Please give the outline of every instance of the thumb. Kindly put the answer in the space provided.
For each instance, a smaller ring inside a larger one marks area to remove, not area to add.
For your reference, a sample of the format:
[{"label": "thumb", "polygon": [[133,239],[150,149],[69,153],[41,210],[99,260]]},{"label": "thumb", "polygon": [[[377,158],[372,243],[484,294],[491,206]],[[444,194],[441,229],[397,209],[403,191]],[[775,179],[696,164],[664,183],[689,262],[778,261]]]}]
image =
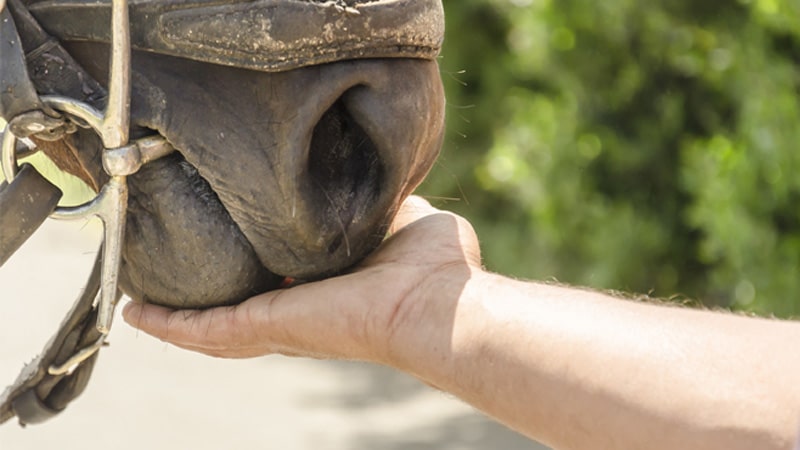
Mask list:
[{"label": "thumb", "polygon": [[430,205],[430,203],[421,197],[414,195],[407,198],[401,205],[389,229],[389,233],[394,234],[411,223],[428,216],[441,212],[440,210]]}]

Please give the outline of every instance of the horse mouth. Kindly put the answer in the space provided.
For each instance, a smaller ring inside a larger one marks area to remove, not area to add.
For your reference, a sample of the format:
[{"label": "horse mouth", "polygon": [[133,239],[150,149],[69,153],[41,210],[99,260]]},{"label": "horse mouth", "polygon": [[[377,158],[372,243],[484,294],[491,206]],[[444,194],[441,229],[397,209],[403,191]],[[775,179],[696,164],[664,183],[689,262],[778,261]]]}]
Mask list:
[{"label": "horse mouth", "polygon": [[[250,218],[235,220],[211,184],[185,156],[190,150],[182,149],[131,177],[131,195],[122,281],[123,290],[137,300],[175,307],[200,307],[238,303],[250,296],[282,287],[289,278],[296,282],[316,280],[337,274],[351,266],[379,244],[386,227],[381,223],[369,238],[351,237],[351,229],[358,226],[378,199],[383,188],[385,169],[374,142],[348,111],[341,97],[323,115],[313,130],[305,166],[301,166],[297,178],[302,181],[284,202],[291,203],[291,217],[296,223],[298,200],[316,205],[316,212],[323,218],[303,242],[290,242]],[[269,267],[277,264],[271,259],[276,252],[291,257],[291,265],[303,269],[273,272]],[[180,263],[165,265],[160,261],[174,260],[177,255]],[[192,234],[191,238],[179,238],[181,231]],[[194,281],[188,285],[180,282],[190,276]],[[167,210],[179,213],[166,220]],[[261,203],[259,198],[251,197],[252,204]],[[248,236],[256,235],[256,243],[251,242]]]}]

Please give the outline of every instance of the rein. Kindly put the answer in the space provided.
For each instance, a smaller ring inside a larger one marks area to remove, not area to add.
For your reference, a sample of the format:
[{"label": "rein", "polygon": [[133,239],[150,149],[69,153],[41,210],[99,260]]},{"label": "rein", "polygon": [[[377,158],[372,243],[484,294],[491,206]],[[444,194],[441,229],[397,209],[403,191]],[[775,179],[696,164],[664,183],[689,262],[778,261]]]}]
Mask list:
[{"label": "rein", "polygon": [[[104,224],[103,243],[86,287],[38,357],[25,366],[15,382],[0,395],[0,424],[16,416],[22,425],[43,422],[64,410],[86,387],[100,348],[106,344],[116,304],[121,296],[118,285],[128,202],[127,178],[144,165],[175,151],[161,135],[131,126],[131,50],[152,52],[209,63],[268,72],[274,72],[350,59],[369,58],[436,58],[443,39],[443,14],[440,0],[362,0],[358,2],[338,0],[239,0],[137,1],[129,4],[127,0],[56,0],[25,5],[24,0],[0,0],[0,115],[8,124],[0,139],[0,164],[6,181],[0,184],[0,267],[48,219],[72,220],[98,216]],[[41,149],[63,169],[80,177],[99,192],[92,201],[76,207],[58,207],[62,192],[28,164],[19,165],[17,160]],[[70,56],[59,40],[100,42],[110,44],[109,77],[107,90]],[[98,178],[68,164],[82,153],[64,139],[80,129],[91,129],[103,142],[98,157],[104,169]],[[61,148],[61,158],[51,156],[52,148]]]},{"label": "rein", "polygon": [[[2,223],[3,236],[12,236],[0,248],[0,261],[4,262],[47,217],[70,220],[98,216],[105,226],[102,253],[85,290],[40,356],[25,367],[15,383],[0,396],[0,423],[16,415],[21,424],[41,422],[55,415],[85,388],[98,350],[104,345],[120,295],[117,287],[125,227],[128,196],[126,177],[136,172],[145,163],[172,151],[169,146],[148,141],[149,145],[129,144],[131,51],[127,0],[112,0],[110,78],[103,112],[86,102],[63,96],[38,96],[33,81],[27,80],[24,47],[39,43],[38,47],[28,54],[67,54],[59,44],[47,36],[19,0],[8,0],[0,16],[3,21],[3,34],[11,34],[10,56],[3,59],[12,63],[3,69],[5,93],[21,87],[19,96],[3,102],[3,115],[8,118],[8,130],[3,134],[0,162],[7,183],[0,191],[0,204],[9,204],[8,209],[3,208],[3,217],[10,217],[15,223]],[[103,141],[102,164],[109,179],[92,201],[76,207],[60,208],[55,205],[62,194],[38,175],[32,166],[26,166],[21,172],[16,162],[17,138],[43,133],[50,138],[69,131],[68,123],[91,127]],[[14,214],[12,210],[33,211],[25,200],[31,192],[38,192],[45,199],[31,216],[26,213]],[[70,57],[66,69],[82,79],[90,78]],[[99,85],[93,82],[95,92],[100,92]],[[15,23],[22,23],[19,35]]]}]

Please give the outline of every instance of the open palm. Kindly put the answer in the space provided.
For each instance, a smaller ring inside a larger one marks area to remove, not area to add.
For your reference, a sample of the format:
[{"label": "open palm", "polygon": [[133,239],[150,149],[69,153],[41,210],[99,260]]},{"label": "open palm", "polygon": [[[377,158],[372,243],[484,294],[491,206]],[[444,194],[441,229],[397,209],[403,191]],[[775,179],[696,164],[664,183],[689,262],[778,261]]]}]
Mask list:
[{"label": "open palm", "polygon": [[435,209],[420,197],[411,197],[402,204],[384,244],[351,272],[342,276],[258,295],[238,305],[204,310],[173,310],[153,305],[129,303],[122,314],[128,323],[160,339],[186,349],[218,357],[243,358],[276,353],[324,358],[358,359],[385,362],[392,358],[395,339],[402,339],[420,318],[438,309],[437,284],[443,279],[450,283],[465,283],[473,270],[480,269],[480,254],[477,238],[469,223],[461,217]]}]

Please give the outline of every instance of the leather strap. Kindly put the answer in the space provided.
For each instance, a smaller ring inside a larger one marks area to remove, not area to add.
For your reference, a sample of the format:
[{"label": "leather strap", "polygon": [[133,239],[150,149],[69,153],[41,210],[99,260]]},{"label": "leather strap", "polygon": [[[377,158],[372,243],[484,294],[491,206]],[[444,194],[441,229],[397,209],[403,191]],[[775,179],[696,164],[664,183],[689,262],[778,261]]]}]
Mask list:
[{"label": "leather strap", "polygon": [[[102,104],[105,100],[106,90],[84,70],[60,44],[58,40],[48,33],[26,7],[21,0],[7,0],[9,9],[13,19],[17,26],[28,71],[30,75],[30,81],[39,95],[59,95],[75,99],[89,104],[102,110]],[[100,20],[96,18],[84,18],[83,21],[92,20]]]},{"label": "leather strap", "polygon": [[[211,63],[271,72],[349,59],[370,58],[435,58],[440,51],[444,35],[444,16],[441,0],[364,0],[355,2],[296,0],[237,0],[221,3],[217,0],[192,0],[177,2],[169,0],[133,2],[130,6],[132,48]],[[110,0],[51,0],[29,5],[29,9],[47,31],[61,40],[76,41],[110,42]]]},{"label": "leather strap", "polygon": [[[0,76],[8,76],[11,81],[29,75],[34,86],[35,101],[27,96],[24,103],[30,107],[35,104],[38,110],[31,110],[17,106],[21,103],[6,102],[1,114],[9,120],[9,127],[17,136],[29,134],[28,124],[41,124],[41,119],[54,119],[46,123],[44,132],[35,133],[35,141],[61,168],[75,149],[68,145],[74,135],[68,135],[72,122],[52,117],[55,113],[46,109],[35,94],[62,94],[97,106],[105,102],[105,90],[80,67],[63,48],[42,29],[20,0],[7,0],[6,8],[2,12],[5,21],[0,24],[0,31],[6,32],[16,25],[15,32],[19,32],[13,47],[0,47]],[[17,380],[0,395],[0,424],[16,416],[22,425],[42,422],[59,413],[85,389],[97,357],[97,352],[66,372],[51,372],[52,368],[62,365],[83,350],[101,341],[102,336],[96,329],[96,313],[93,305],[100,286],[100,257],[98,253],[98,258],[85,290],[69,312],[56,333],[48,342],[40,355],[24,367]],[[11,184],[0,188],[0,261],[5,261],[35,230],[53,210],[61,195],[60,191],[45,180],[31,167],[24,166]],[[6,58],[22,59],[22,67],[14,66],[5,71]]]},{"label": "leather strap", "polygon": [[60,139],[69,131],[74,130],[73,126],[61,118],[58,113],[49,109],[40,101],[37,92],[42,93],[40,87],[36,85],[34,79],[37,75],[36,67],[31,65],[25,56],[52,40],[27,12],[19,0],[9,0],[7,7],[0,11],[0,59],[3,63],[0,67],[0,115],[9,121],[8,127],[17,137],[28,137],[35,133],[50,140]]},{"label": "leather strap", "polygon": [[102,336],[96,329],[96,312],[92,305],[99,291],[100,281],[100,252],[84,291],[62,322],[57,332],[47,343],[39,356],[25,366],[15,382],[0,395],[0,423],[5,422],[16,415],[21,425],[40,423],[63,411],[72,400],[82,393],[86,386],[98,354],[96,353],[79,365],[71,372],[53,375],[47,370],[53,366],[62,364],[79,351],[97,341]]},{"label": "leather strap", "polygon": [[[8,0],[7,8],[13,19],[10,23],[16,26],[19,33],[17,40],[21,44],[30,79],[39,95],[61,95],[87,103],[102,111],[106,97],[106,90],[80,66],[64,48],[50,35],[44,30],[26,8],[21,0]],[[16,116],[4,116],[9,122],[9,129],[18,137],[31,136],[38,149],[42,151],[62,170],[78,177],[97,190],[105,180],[103,170],[99,170],[100,158],[79,158],[77,154],[79,146],[73,141],[83,138],[71,133],[75,132],[75,123],[65,118],[51,119],[59,115],[40,106],[40,110],[27,112]],[[44,129],[32,133],[27,124],[42,124]],[[81,147],[81,151],[86,155],[98,149],[85,149]],[[0,51],[0,60],[4,60],[7,56]],[[99,167],[83,167],[87,164],[95,164]]]},{"label": "leather strap", "polygon": [[40,174],[30,165],[24,164],[11,184],[4,182],[0,185],[0,237],[0,268],[40,226],[55,209],[58,202],[62,196],[62,192]]},{"label": "leather strap", "polygon": [[10,118],[29,111],[41,109],[42,105],[39,99],[35,88],[28,74],[23,47],[14,21],[8,8],[4,8],[0,13],[0,60],[3,64],[0,64],[0,117]]}]

